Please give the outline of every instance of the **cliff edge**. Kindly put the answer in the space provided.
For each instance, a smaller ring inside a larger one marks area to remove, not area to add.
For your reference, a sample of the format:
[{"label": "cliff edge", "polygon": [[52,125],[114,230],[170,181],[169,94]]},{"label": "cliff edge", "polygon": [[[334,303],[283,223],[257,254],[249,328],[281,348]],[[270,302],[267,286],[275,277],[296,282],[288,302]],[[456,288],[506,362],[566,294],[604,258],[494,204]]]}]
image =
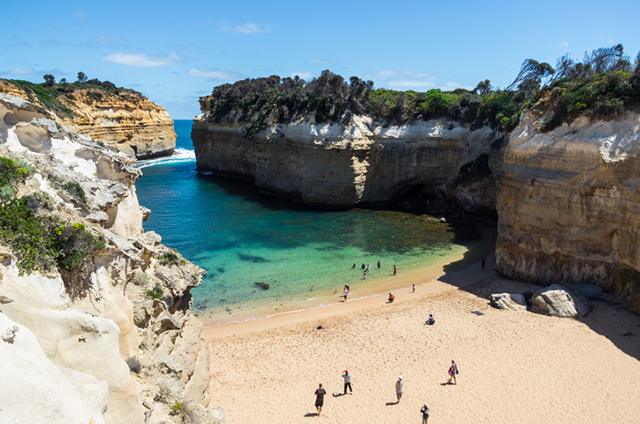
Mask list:
[{"label": "cliff edge", "polygon": [[499,220],[495,259],[498,271],[512,278],[545,286],[555,282],[594,283],[619,294],[623,303],[635,313],[640,313],[640,196],[637,191],[640,178],[640,114],[631,111],[614,120],[591,120],[584,116],[545,133],[541,128],[549,119],[549,111],[534,109],[523,116],[519,125],[513,132],[506,150],[502,166],[502,178],[497,197]]},{"label": "cliff edge", "polygon": [[[366,116],[346,114],[338,123],[317,123],[312,117],[281,125],[272,118],[266,128],[255,133],[251,139],[246,136],[247,124],[237,122],[220,124],[207,116],[208,107],[203,106],[204,113],[194,120],[192,135],[198,170],[249,180],[263,191],[317,208],[349,208],[358,205],[382,205],[392,203],[411,191],[423,192],[425,198],[443,196],[450,199],[455,197],[462,209],[490,214],[493,208],[491,197],[481,193],[477,196],[462,191],[456,196],[452,188],[464,164],[471,164],[481,156],[495,155],[501,136],[488,127],[472,130],[469,125],[453,124],[443,118],[403,125],[384,125]],[[201,100],[201,104],[206,104],[206,98]]]},{"label": "cliff edge", "polygon": [[0,80],[0,92],[17,96],[46,108],[55,114],[62,125],[72,127],[74,132],[88,136],[94,140],[111,146],[138,159],[146,159],[163,156],[170,156],[175,149],[176,136],[173,126],[173,122],[164,108],[155,104],[138,92],[116,87],[108,82],[91,82],[66,84],[57,84],[51,87],[22,81]]},{"label": "cliff edge", "polygon": [[48,110],[15,96],[0,93],[0,333],[0,357],[5,365],[2,372],[4,389],[0,393],[0,422],[97,423],[150,423],[173,422],[225,423],[226,419],[221,409],[206,410],[204,406],[210,381],[208,351],[201,324],[190,311],[191,289],[201,283],[202,270],[181,257],[179,253],[162,245],[160,236],[152,232],[143,233],[142,222],[150,212],[138,204],[134,184],[141,172],[126,165],[127,157],[61,125]]}]

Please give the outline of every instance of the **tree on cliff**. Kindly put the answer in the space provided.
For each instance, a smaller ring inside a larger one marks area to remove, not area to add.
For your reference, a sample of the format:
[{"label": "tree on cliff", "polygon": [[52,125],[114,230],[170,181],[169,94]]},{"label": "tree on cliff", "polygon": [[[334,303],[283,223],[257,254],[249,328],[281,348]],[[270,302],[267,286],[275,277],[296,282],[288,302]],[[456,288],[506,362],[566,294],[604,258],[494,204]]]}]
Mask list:
[{"label": "tree on cliff", "polygon": [[87,80],[88,79],[86,75],[82,72],[78,72],[77,77],[78,82],[83,83],[85,83]]},{"label": "tree on cliff", "polygon": [[475,91],[479,94],[482,95],[486,95],[490,93],[492,89],[492,87],[490,83],[490,80],[486,79],[488,80],[481,81],[478,83],[474,90]]},{"label": "tree on cliff", "polygon": [[45,74],[43,77],[45,81],[45,85],[50,87],[54,85],[55,83],[55,78],[53,75],[49,74]]}]

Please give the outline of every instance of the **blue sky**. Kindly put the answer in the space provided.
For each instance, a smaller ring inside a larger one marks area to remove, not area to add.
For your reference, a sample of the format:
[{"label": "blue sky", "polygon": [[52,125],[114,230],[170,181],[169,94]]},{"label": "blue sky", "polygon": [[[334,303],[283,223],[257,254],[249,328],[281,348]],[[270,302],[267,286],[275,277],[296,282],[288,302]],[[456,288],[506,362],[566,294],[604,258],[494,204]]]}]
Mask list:
[{"label": "blue sky", "polygon": [[214,86],[242,79],[273,75],[290,76],[297,74],[308,80],[326,68],[344,77],[357,76],[374,81],[376,87],[425,91],[432,88],[473,88],[481,80],[489,79],[495,86],[506,87],[515,77],[523,60],[530,58],[555,64],[557,58],[568,52],[575,59],[581,59],[585,51],[621,43],[633,59],[640,49],[640,0],[583,1],[438,1],[332,1],[303,2],[283,1],[117,1],[104,2],[76,1],[56,2],[3,0],[0,9],[3,20],[0,30],[1,61],[0,77],[42,82],[44,73],[75,82],[79,70],[91,78],[110,81],[119,86],[134,88],[165,108],[174,119],[190,119],[200,113],[198,97],[209,94]]}]

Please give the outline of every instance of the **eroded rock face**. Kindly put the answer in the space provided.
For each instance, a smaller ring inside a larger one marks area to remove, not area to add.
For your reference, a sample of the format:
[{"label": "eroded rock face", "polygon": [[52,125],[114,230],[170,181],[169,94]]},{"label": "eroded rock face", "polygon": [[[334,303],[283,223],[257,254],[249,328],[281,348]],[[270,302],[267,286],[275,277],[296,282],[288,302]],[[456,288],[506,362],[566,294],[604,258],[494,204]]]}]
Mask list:
[{"label": "eroded rock face", "polygon": [[640,116],[630,111],[619,120],[590,122],[586,117],[547,133],[539,131],[544,117],[535,113],[526,114],[511,136],[502,167],[502,178],[497,200],[499,218],[498,237],[496,247],[496,270],[517,280],[543,285],[558,281],[570,283],[592,283],[620,294],[628,307],[636,313],[640,313],[640,182]]},{"label": "eroded rock face", "polygon": [[[19,358],[10,359],[22,368],[29,366],[29,354],[46,358],[45,363],[17,380],[25,389],[41,383],[30,379],[41,378],[53,386],[42,390],[70,391],[68,396],[40,396],[58,404],[50,410],[59,414],[60,420],[46,418],[49,411],[40,411],[43,404],[29,402],[38,391],[16,390],[6,393],[0,390],[0,405],[14,404],[22,406],[21,414],[32,417],[32,422],[68,422],[143,423],[150,407],[158,416],[163,410],[169,422],[182,422],[179,415],[169,415],[174,402],[205,402],[209,385],[208,349],[200,323],[190,311],[191,299],[190,290],[201,283],[202,270],[163,246],[157,233],[143,233],[142,220],[145,212],[138,204],[134,184],[141,172],[126,165],[124,154],[100,147],[93,141],[62,126],[45,111],[18,98],[0,93],[0,129],[3,135],[0,156],[14,156],[30,165],[33,174],[19,187],[18,196],[26,196],[36,191],[44,191],[50,196],[52,205],[50,213],[66,223],[82,223],[88,230],[105,238],[106,246],[89,259],[82,272],[55,271],[20,276],[15,255],[8,248],[0,247],[0,357],[3,347],[16,347],[21,340],[34,339],[23,347],[34,351],[25,355],[25,365],[19,365]],[[160,384],[172,393],[158,401],[146,401],[149,395],[159,390]],[[63,189],[66,182],[73,182],[84,192],[85,198]],[[9,353],[11,357],[24,355],[14,349]],[[171,262],[162,260],[163,255],[175,259]],[[65,410],[72,407],[78,403],[78,411]],[[8,377],[4,371],[0,371],[3,381]],[[151,299],[150,290],[159,299]]]},{"label": "eroded rock face", "polygon": [[[173,122],[164,108],[155,104],[142,95],[131,92],[118,95],[99,90],[99,97],[87,90],[76,90],[71,93],[72,99],[61,95],[59,99],[64,106],[72,111],[72,116],[60,115],[58,120],[62,125],[72,127],[74,132],[85,135],[96,141],[102,142],[138,159],[145,159],[162,156],[170,156],[175,149],[176,136],[173,126]],[[18,96],[26,100],[30,98],[26,92],[19,87],[6,80],[0,80],[0,92]],[[24,116],[20,116],[20,120],[25,121]]]},{"label": "eroded rock face", "polygon": [[[347,124],[317,124],[312,120],[286,124],[272,124],[252,139],[244,137],[245,126],[241,124],[217,124],[209,121],[205,113],[194,121],[192,135],[199,170],[250,180],[262,190],[315,207],[331,207],[346,208],[361,204],[384,204],[394,201],[415,187],[422,187],[432,192],[440,192],[451,198],[456,198],[452,193],[448,193],[462,166],[475,160],[483,154],[488,155],[499,136],[488,127],[473,131],[467,127],[451,124],[442,119],[402,126],[383,126],[366,117],[350,116]],[[486,206],[485,202],[492,203],[492,196],[485,193],[478,196],[472,189],[460,190],[457,200],[473,209]]]}]

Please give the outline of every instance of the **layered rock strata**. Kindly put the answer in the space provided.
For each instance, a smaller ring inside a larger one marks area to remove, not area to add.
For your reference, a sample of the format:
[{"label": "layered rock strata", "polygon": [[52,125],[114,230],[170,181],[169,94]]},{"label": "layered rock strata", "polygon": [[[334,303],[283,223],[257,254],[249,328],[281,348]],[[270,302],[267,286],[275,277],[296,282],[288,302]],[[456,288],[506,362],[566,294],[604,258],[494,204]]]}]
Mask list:
[{"label": "layered rock strata", "polygon": [[[48,110],[14,96],[0,93],[0,156],[12,157],[29,165],[31,172],[26,182],[18,187],[18,198],[39,191],[47,193],[52,202],[52,214],[65,223],[82,223],[90,232],[105,237],[106,246],[90,257],[82,272],[54,271],[25,275],[18,270],[16,254],[6,247],[0,248],[0,355],[3,365],[0,422],[97,423],[137,423],[183,422],[184,413],[176,414],[175,404],[184,405],[201,423],[225,422],[223,410],[208,411],[201,405],[207,402],[210,377],[208,369],[208,351],[201,324],[190,311],[191,289],[201,283],[202,270],[161,244],[161,237],[152,232],[143,233],[142,222],[149,211],[139,206],[134,184],[141,172],[126,165],[125,155],[104,148],[86,136],[80,136],[62,126]],[[83,202],[63,189],[66,182],[77,182],[87,196]]]},{"label": "layered rock strata", "polygon": [[[58,95],[61,105],[70,110],[70,114],[58,113],[58,119],[63,125],[72,127],[73,131],[114,147],[120,151],[140,159],[146,159],[162,156],[170,156],[175,149],[176,136],[173,126],[173,122],[164,108],[155,104],[141,94],[133,92],[124,92],[117,94],[97,89],[84,89]],[[7,80],[0,80],[0,92],[18,96],[26,100],[31,100],[42,106],[37,97]]]},{"label": "layered rock strata", "polygon": [[[273,123],[250,139],[245,136],[246,126],[237,122],[215,123],[205,113],[194,120],[192,135],[198,170],[250,180],[263,191],[300,202],[312,207],[347,208],[359,205],[385,204],[395,201],[409,191],[417,188],[431,194],[458,200],[462,208],[471,210],[492,209],[494,196],[486,193],[487,188],[461,187],[457,194],[452,189],[462,167],[485,155],[490,155],[500,135],[488,128],[472,130],[468,127],[449,123],[445,120],[435,120],[400,126],[385,126],[362,116],[345,116],[341,124],[331,123],[316,124],[312,119],[288,124]],[[206,98],[202,98],[201,105],[206,111]]]},{"label": "layered rock strata", "polygon": [[497,199],[499,222],[496,249],[496,269],[509,277],[541,285],[548,285],[556,282],[579,283],[592,283],[619,294],[626,305],[634,312],[640,313],[640,116],[631,111],[619,119],[610,121],[591,121],[584,117],[545,134],[539,129],[547,117],[541,112],[531,112],[524,115],[518,127],[512,132],[502,166],[502,178]]}]

